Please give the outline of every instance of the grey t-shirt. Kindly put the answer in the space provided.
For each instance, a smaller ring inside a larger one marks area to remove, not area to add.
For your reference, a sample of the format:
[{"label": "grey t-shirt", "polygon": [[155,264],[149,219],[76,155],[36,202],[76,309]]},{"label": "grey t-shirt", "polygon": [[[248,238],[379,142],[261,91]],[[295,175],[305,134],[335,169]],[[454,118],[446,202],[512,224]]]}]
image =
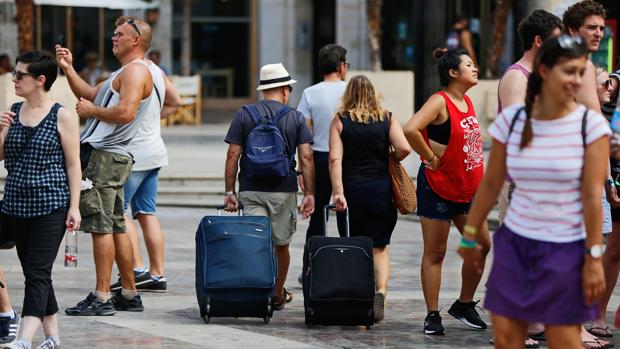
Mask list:
[{"label": "grey t-shirt", "polygon": [[347,84],[343,81],[337,81],[335,82],[321,82],[305,89],[299,104],[297,110],[303,114],[306,119],[312,119],[312,132],[314,140],[313,151],[329,152],[329,131],[333,117],[339,104]]},{"label": "grey t-shirt", "polygon": [[[289,176],[283,179],[269,180],[259,180],[251,179],[246,176],[246,160],[245,153],[242,152],[240,163],[239,182],[239,191],[282,192],[297,192],[298,189],[295,168],[297,163],[293,160],[290,167]],[[303,115],[293,109],[291,109],[286,116],[282,117],[277,125],[286,141],[287,152],[287,156],[292,157],[295,155],[297,146],[306,143],[313,144],[312,135],[306,125]],[[250,115],[242,107],[236,114],[230,126],[225,139],[226,143],[244,146],[246,138],[255,125]],[[276,115],[284,105],[277,101],[273,100],[262,100],[255,104],[261,115],[266,115],[272,117]]]}]

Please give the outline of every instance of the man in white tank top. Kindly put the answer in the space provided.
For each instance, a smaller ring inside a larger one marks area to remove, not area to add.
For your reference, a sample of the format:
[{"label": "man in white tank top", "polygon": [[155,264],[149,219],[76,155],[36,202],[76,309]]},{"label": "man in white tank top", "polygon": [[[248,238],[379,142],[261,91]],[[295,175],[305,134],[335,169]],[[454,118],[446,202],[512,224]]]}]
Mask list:
[{"label": "man in white tank top", "polygon": [[[65,310],[66,314],[76,316],[113,315],[117,310],[140,311],[144,309],[134,281],[132,244],[126,231],[123,213],[124,192],[123,187],[132,170],[133,159],[129,149],[129,143],[136,136],[141,121],[146,115],[152,100],[158,98],[153,95],[153,79],[147,64],[143,59],[151,43],[151,27],[143,21],[132,17],[119,17],[112,40],[112,52],[122,65],[109,79],[94,87],[79,77],[72,65],[72,53],[67,49],[56,45],[56,57],[58,64],[64,71],[73,92],[79,100],[76,108],[79,116],[87,120],[81,138],[82,177],[87,184],[80,197],[80,210],[83,217],[82,227],[85,232],[91,233],[96,271],[96,288],[78,305]],[[113,296],[110,292],[110,282],[113,264],[116,258],[122,280],[122,289]]]},{"label": "man in white tank top", "polygon": [[[154,82],[153,93],[157,98],[151,98],[146,114],[141,122],[137,133],[129,145],[129,151],[134,157],[135,162],[131,174],[124,187],[125,195],[124,207],[127,233],[131,239],[134,257],[134,273],[136,288],[143,291],[165,292],[167,288],[167,280],[164,276],[164,238],[160,223],[156,215],[156,205],[159,169],[168,164],[167,152],[161,136],[161,119],[167,117],[177,109],[181,102],[180,97],[174,86],[162,70],[153,61],[147,61]],[[137,219],[142,229],[149,258],[149,269],[145,268],[140,251],[140,239],[131,218]],[[111,285],[111,291],[116,291],[122,289],[122,279]],[[129,208],[132,208],[129,216]]]}]

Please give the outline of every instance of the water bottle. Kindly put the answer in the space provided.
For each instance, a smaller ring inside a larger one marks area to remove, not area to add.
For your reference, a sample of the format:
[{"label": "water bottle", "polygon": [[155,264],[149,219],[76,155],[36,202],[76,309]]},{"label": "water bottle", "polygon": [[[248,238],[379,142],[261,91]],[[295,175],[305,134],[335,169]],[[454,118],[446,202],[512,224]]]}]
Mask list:
[{"label": "water bottle", "polygon": [[64,264],[65,268],[77,268],[78,250],[78,236],[75,230],[67,230],[65,237],[65,251]]},{"label": "water bottle", "polygon": [[620,107],[617,107],[614,111],[611,118],[610,122],[610,126],[612,130],[615,134],[620,133]]}]

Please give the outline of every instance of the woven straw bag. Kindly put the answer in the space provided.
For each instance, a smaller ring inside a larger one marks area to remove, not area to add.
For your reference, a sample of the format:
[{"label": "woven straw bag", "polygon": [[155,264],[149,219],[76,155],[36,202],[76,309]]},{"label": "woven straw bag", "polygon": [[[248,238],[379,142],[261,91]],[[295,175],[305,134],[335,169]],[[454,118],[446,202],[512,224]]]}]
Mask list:
[{"label": "woven straw bag", "polygon": [[416,191],[415,184],[400,162],[396,160],[390,155],[389,158],[388,168],[391,181],[395,205],[398,209],[400,213],[404,215],[409,214],[415,211],[417,207]]}]

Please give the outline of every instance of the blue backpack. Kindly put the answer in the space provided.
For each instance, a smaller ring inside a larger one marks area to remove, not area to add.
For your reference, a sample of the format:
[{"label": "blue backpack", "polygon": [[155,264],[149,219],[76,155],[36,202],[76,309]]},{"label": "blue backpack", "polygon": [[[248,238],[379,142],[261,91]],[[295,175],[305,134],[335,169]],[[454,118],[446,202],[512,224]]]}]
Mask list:
[{"label": "blue backpack", "polygon": [[246,167],[245,169],[247,177],[257,179],[283,179],[288,177],[291,163],[295,153],[293,148],[290,160],[286,153],[286,141],[277,125],[280,119],[286,115],[292,108],[285,106],[273,117],[261,116],[255,105],[247,105],[243,107],[248,113],[252,119],[255,125],[248,135],[246,140],[244,149],[246,160]]}]

